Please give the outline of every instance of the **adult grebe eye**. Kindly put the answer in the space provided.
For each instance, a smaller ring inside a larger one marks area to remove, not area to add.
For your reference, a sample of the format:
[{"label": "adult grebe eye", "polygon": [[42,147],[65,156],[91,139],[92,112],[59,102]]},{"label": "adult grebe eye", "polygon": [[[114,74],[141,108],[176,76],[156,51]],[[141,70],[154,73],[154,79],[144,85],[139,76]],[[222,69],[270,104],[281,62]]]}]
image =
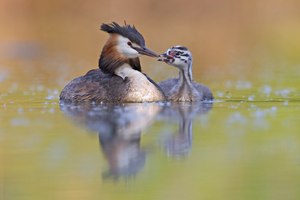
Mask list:
[{"label": "adult grebe eye", "polygon": [[130,41],[126,43],[129,44],[127,45],[132,46],[132,43]]}]

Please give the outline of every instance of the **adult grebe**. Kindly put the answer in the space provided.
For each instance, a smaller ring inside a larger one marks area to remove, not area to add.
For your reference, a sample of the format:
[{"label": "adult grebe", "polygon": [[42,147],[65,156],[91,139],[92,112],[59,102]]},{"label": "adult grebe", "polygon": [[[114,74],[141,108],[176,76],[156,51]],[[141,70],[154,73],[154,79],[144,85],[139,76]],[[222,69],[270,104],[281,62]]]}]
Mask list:
[{"label": "adult grebe", "polygon": [[104,102],[109,102],[113,103],[122,102],[143,102],[164,101],[165,97],[163,93],[159,88],[154,81],[141,72],[140,62],[138,57],[141,55],[146,55],[152,57],[158,57],[158,55],[145,47],[145,41],[143,37],[134,26],[127,25],[121,26],[114,22],[110,24],[101,24],[101,30],[110,34],[110,36],[103,48],[101,54],[99,61],[99,69],[90,70],[86,75],[76,78],[64,87],[60,95],[60,101],[68,103],[93,102],[97,103]]},{"label": "adult grebe", "polygon": [[158,84],[163,91],[169,101],[182,102],[200,101],[209,100],[213,100],[213,94],[209,88],[201,84],[192,81],[192,55],[190,51],[186,47],[182,46],[175,46],[170,48],[164,53],[160,55],[159,61],[163,61],[168,64],[178,68],[179,70],[179,78],[173,78],[163,81]]}]

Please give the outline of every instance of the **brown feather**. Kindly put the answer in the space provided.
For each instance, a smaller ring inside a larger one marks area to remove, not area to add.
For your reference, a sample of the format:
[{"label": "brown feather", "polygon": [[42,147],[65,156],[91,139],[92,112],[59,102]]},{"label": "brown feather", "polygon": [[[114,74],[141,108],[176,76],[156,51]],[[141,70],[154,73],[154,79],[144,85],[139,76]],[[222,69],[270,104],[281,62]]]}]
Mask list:
[{"label": "brown feather", "polygon": [[102,52],[100,56],[98,65],[101,70],[106,73],[111,74],[115,74],[115,70],[122,65],[126,63],[133,67],[132,68],[136,70],[141,71],[140,61],[139,58],[128,59],[119,53],[116,48],[118,35],[112,33],[110,37],[104,46],[102,50]]},{"label": "brown feather", "polygon": [[142,71],[141,68],[140,61],[138,57],[136,58],[128,59],[128,62],[127,62],[132,68],[141,72]]}]

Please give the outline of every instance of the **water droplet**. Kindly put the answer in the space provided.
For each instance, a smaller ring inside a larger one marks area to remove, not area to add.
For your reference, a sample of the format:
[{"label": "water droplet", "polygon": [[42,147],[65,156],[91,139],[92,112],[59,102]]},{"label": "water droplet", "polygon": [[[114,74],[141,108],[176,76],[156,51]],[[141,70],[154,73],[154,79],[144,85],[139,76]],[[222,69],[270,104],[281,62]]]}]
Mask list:
[{"label": "water droplet", "polygon": [[283,104],[284,106],[288,106],[289,104],[289,102],[288,101],[284,101]]},{"label": "water droplet", "polygon": [[28,120],[24,118],[13,118],[10,123],[11,123],[12,126],[27,126],[29,124],[29,120]]},{"label": "water droplet", "polygon": [[261,89],[260,87],[260,92],[268,96],[270,96],[271,92],[272,92],[272,88],[268,85],[263,86]]},{"label": "water droplet", "polygon": [[254,101],[255,95],[252,95],[248,97],[249,102],[250,101]]}]

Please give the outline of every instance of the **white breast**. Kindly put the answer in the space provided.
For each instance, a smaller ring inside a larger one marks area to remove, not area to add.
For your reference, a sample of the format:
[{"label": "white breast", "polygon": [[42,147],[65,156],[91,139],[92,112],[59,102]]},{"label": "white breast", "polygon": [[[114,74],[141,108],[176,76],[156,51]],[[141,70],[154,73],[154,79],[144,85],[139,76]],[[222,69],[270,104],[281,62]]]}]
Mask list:
[{"label": "white breast", "polygon": [[162,101],[164,100],[164,96],[156,86],[150,82],[144,74],[138,71],[133,69],[130,65],[126,64],[124,64],[115,71],[115,74],[125,79],[126,76],[129,79],[130,83],[130,88],[126,98],[130,99],[132,101],[133,99],[137,101],[143,102],[152,101]]}]

